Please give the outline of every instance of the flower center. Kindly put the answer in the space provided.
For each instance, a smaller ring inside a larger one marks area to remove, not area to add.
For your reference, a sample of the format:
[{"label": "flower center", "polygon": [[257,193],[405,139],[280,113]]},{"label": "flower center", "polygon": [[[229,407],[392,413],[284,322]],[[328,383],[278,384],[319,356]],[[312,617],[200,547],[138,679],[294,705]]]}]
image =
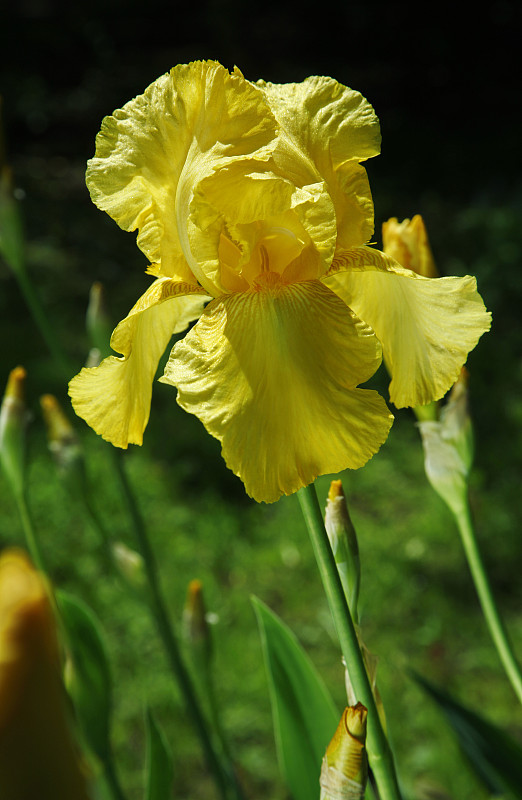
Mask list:
[{"label": "flower center", "polygon": [[270,269],[270,264],[268,252],[266,248],[262,243],[259,247],[261,263],[261,270],[253,281],[251,286],[255,289],[274,288],[275,286],[282,285],[283,281],[281,274]]},{"label": "flower center", "polygon": [[[222,281],[230,290],[266,285],[273,285],[279,282],[288,282],[283,275],[288,266],[297,260],[305,247],[305,242],[288,228],[272,226],[262,223],[254,223],[250,230],[245,231],[244,245],[234,242],[223,232],[220,237],[219,254]],[[244,253],[250,251],[250,258],[246,262]]]}]

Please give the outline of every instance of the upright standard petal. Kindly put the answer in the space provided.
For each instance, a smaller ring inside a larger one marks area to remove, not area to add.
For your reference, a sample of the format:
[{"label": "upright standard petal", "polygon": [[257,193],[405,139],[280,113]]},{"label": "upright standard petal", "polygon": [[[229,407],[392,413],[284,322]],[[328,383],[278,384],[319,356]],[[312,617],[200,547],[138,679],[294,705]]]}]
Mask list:
[{"label": "upright standard petal", "polygon": [[93,201],[127,231],[138,230],[138,245],[162,275],[194,283],[194,264],[187,241],[187,223],[189,207],[196,184],[220,165],[254,154],[266,159],[266,148],[275,136],[276,124],[261,91],[245,80],[237,69],[231,74],[217,62],[207,61],[178,66],[149,86],[145,92],[105,119],[96,141],[96,155],[88,164],[87,182]]},{"label": "upright standard petal", "polygon": [[189,237],[192,252],[205,273],[222,294],[231,288],[226,282],[230,275],[224,271],[222,239],[227,237],[237,248],[238,258],[234,272],[243,282],[242,287],[246,289],[259,272],[256,268],[256,251],[262,244],[269,254],[270,268],[280,273],[292,261],[300,256],[300,263],[295,265],[295,279],[305,280],[321,276],[330,265],[335,252],[336,236],[336,224],[334,208],[323,181],[298,188],[289,180],[273,172],[271,163],[267,163],[262,170],[251,161],[245,160],[218,170],[201,182],[192,203],[189,225]]},{"label": "upright standard petal", "polygon": [[391,258],[376,250],[362,247],[337,255],[331,270],[324,281],[334,291],[374,330],[382,345],[384,358],[391,375],[390,398],[397,407],[421,405],[441,398],[457,380],[468,354],[476,345],[481,335],[490,328],[491,316],[477,291],[475,278],[469,276],[463,277],[425,278],[403,268]]},{"label": "upright standard petal", "polygon": [[360,322],[336,295],[316,280],[284,285],[278,276],[271,272],[264,286],[252,291],[225,296],[210,303],[199,321],[184,339],[175,345],[162,380],[178,387],[178,403],[188,411],[197,415],[210,433],[221,441],[223,455],[228,466],[241,478],[249,495],[259,501],[274,502],[282,494],[289,494],[310,483],[319,475],[362,466],[378,449],[387,436],[393,418],[377,392],[354,388],[373,374],[380,362],[380,347],[372,331]]},{"label": "upright standard petal", "polygon": [[198,318],[203,310],[204,303],[210,299],[201,287],[160,277],[151,285],[128,315],[116,328],[111,339],[111,347],[122,354],[121,358],[109,356],[96,368],[84,368],[69,384],[69,392],[75,411],[102,437],[116,446],[125,448],[130,444],[141,444],[149,416],[153,381],[159,361],[172,335],[185,329],[191,321]]},{"label": "upright standard petal", "polygon": [[[366,171],[359,163],[380,153],[380,129],[378,119],[372,107],[361,94],[340,84],[332,78],[313,76],[298,84],[275,84],[258,82],[265,92],[275,115],[282,128],[281,144],[273,158],[280,163],[282,171],[290,173],[297,168],[291,164],[296,161],[295,151],[305,154],[326,184],[335,207],[337,219],[338,248],[348,248],[365,244],[373,235],[373,204]],[[285,135],[288,141],[285,148]]]}]

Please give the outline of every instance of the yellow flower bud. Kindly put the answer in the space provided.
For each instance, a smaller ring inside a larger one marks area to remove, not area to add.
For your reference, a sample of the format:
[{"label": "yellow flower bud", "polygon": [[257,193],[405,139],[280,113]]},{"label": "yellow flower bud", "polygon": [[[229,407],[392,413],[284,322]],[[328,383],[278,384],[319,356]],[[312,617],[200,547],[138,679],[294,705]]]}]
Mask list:
[{"label": "yellow flower bud", "polygon": [[83,455],[81,446],[75,431],[61,407],[55,396],[47,394],[40,398],[41,407],[47,429],[49,448],[59,467],[66,473],[73,471],[80,465],[83,472]]},{"label": "yellow flower bud", "polygon": [[345,708],[340,722],[323,758],[320,779],[321,792],[319,800],[360,800],[364,798],[368,774],[368,767],[365,747],[367,714],[367,710],[360,702],[355,705]]},{"label": "yellow flower bud", "polygon": [[82,496],[87,491],[86,482],[85,465],[82,447],[74,429],[54,395],[45,393],[40,399],[40,404],[47,429],[47,436],[50,450],[62,477],[71,491]]},{"label": "yellow flower bud", "polygon": [[12,800],[89,800],[84,779],[80,766],[80,760],[68,724],[64,690],[61,682],[59,649],[51,604],[43,578],[33,567],[23,552],[8,549],[0,557],[0,778],[1,796]]},{"label": "yellow flower bud", "polygon": [[207,617],[203,594],[203,588],[200,580],[195,579],[189,583],[183,617],[183,623],[185,639],[190,648],[192,657],[197,661],[199,666],[208,668],[212,654],[212,642]]},{"label": "yellow flower bud", "polygon": [[402,266],[428,278],[439,277],[429,242],[424,222],[420,215],[415,215],[411,220],[405,219],[400,224],[396,218],[391,218],[382,225],[383,251],[399,262]]}]

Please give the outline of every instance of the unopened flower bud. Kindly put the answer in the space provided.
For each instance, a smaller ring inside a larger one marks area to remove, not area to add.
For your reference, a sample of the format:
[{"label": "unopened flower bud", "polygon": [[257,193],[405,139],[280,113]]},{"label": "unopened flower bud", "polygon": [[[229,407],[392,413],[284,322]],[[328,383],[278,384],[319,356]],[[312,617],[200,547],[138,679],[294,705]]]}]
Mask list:
[{"label": "unopened flower bud", "polygon": [[458,513],[467,502],[468,479],[473,457],[473,436],[471,420],[468,411],[468,372],[463,368],[460,377],[451,390],[447,404],[442,407],[439,420],[418,422],[424,449],[426,475],[433,487],[454,513]]},{"label": "unopened flower bud", "polygon": [[200,580],[195,579],[189,582],[183,616],[183,624],[184,636],[193,657],[201,666],[208,667],[212,656],[212,643],[203,594],[203,588]]},{"label": "unopened flower bud", "polygon": [[357,618],[357,607],[360,584],[360,563],[359,552],[356,534],[349,513],[341,481],[335,480],[331,482],[327,500],[325,514],[325,526],[349,607],[355,621]]},{"label": "unopened flower bud", "polygon": [[323,759],[320,778],[320,800],[360,800],[364,798],[368,775],[368,765],[365,747],[366,735],[367,710],[360,702],[355,705],[345,708],[340,722]]},{"label": "unopened flower bud", "polygon": [[13,492],[18,495],[23,494],[25,467],[25,436],[29,416],[25,401],[25,390],[26,370],[20,366],[10,372],[0,411],[0,461]]},{"label": "unopened flower bud", "polygon": [[98,350],[101,358],[107,356],[110,352],[110,342],[113,326],[110,321],[106,310],[103,286],[100,282],[94,282],[91,287],[88,306],[86,316],[86,326],[92,347]]},{"label": "unopened flower bud", "polygon": [[434,260],[424,222],[420,215],[415,215],[411,220],[406,219],[399,223],[397,218],[391,218],[382,224],[383,250],[405,268],[411,270],[424,277],[433,278],[439,275]]},{"label": "unopened flower bud", "polygon": [[112,553],[114,561],[121,574],[127,581],[132,586],[137,589],[142,589],[146,584],[146,579],[143,559],[141,555],[124,544],[123,542],[117,541],[112,546]]},{"label": "unopened flower bud", "polygon": [[13,800],[27,800],[32,797],[41,800],[88,800],[88,795],[78,755],[77,747],[69,728],[69,718],[64,699],[65,695],[60,676],[60,655],[52,604],[43,578],[33,567],[23,552],[9,549],[0,555],[0,776],[1,796]]},{"label": "unopened flower bud", "polygon": [[67,474],[77,469],[80,465],[83,471],[83,454],[81,445],[75,431],[61,407],[55,396],[47,394],[40,398],[40,403],[47,429],[49,448],[60,470]]}]

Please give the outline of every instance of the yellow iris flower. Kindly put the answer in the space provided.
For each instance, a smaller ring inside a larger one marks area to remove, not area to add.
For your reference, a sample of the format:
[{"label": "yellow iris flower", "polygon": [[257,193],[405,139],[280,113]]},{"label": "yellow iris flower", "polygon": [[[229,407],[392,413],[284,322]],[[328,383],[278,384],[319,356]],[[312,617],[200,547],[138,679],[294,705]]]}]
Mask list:
[{"label": "yellow iris flower", "polygon": [[359,163],[380,152],[379,122],[372,108],[360,94],[327,77],[311,77],[298,84],[249,83],[237,68],[231,73],[214,61],[177,66],[103,122],[86,176],[93,201],[127,231],[138,230],[137,243],[152,264],[147,270],[156,279],[113,333],[110,346],[122,357],[109,356],[97,368],[85,368],[69,384],[74,409],[94,430],[118,447],[141,443],[149,415],[153,377],[171,335],[198,321],[173,349],[161,381],[177,386],[179,405],[198,416],[210,433],[221,441],[224,459],[256,500],[271,502],[312,482],[319,475],[362,466],[385,442],[393,418],[378,392],[357,387],[374,375],[384,352],[392,369],[391,400],[398,406],[426,403],[443,395],[455,381],[468,354],[491,323],[472,277],[425,280],[367,244],[373,234],[373,206],[366,171]]}]

